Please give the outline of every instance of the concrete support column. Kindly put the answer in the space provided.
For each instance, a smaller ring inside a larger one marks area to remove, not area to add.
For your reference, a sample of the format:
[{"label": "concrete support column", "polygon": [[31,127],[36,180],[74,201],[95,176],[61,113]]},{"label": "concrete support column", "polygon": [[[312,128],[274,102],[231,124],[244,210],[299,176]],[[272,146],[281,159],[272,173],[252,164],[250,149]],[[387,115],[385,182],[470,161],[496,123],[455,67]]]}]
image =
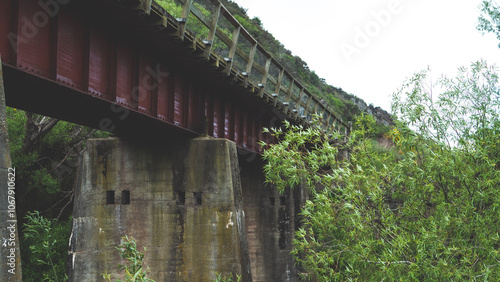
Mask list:
[{"label": "concrete support column", "polygon": [[22,281],[21,268],[21,262],[19,244],[18,229],[15,198],[15,179],[16,173],[15,168],[12,168],[9,146],[8,133],[6,117],[6,110],[5,95],[2,66],[2,61],[0,55],[0,240],[1,238],[0,247],[0,277],[6,281]]},{"label": "concrete support column", "polygon": [[159,281],[213,281],[216,272],[227,275],[231,273],[243,275],[243,281],[252,281],[251,275],[242,196],[236,149],[234,142],[223,139],[201,138],[175,144],[149,145],[111,138],[90,140],[80,166],[78,191],[75,196],[73,227],[70,242],[70,254],[69,265],[71,281],[100,281],[103,273],[111,273],[115,279],[124,277],[118,272],[117,263],[125,264],[114,247],[121,243],[121,237],[127,235],[135,238],[138,246],[145,246],[145,264],[150,270],[149,278]]},{"label": "concrete support column", "polygon": [[292,244],[294,233],[300,226],[299,213],[308,195],[304,195],[305,190],[298,188],[280,195],[275,188],[265,185],[265,180],[262,169],[265,163],[259,160],[248,162],[243,156],[240,160],[240,171],[246,216],[247,234],[252,271],[253,282],[282,281],[300,281],[291,252],[293,248]]}]

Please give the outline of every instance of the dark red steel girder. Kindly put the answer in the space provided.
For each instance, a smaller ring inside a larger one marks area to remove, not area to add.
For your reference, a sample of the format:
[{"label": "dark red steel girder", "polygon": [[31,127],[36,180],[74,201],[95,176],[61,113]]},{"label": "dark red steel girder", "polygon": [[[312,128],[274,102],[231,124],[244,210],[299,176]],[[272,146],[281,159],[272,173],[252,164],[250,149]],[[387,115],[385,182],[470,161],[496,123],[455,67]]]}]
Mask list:
[{"label": "dark red steel girder", "polygon": [[201,62],[196,55],[195,46],[186,46],[186,42],[179,42],[175,36],[167,36],[165,31],[158,30],[134,10],[121,6],[120,1],[46,0],[0,0],[0,53],[4,62],[7,105],[121,134],[154,138],[169,137],[173,134],[192,136],[204,134],[232,140],[241,148],[262,153],[258,140],[273,141],[261,132],[264,126],[278,126],[278,122],[284,118],[273,109],[250,94],[253,90],[245,88],[236,77],[225,75],[217,71],[217,67]]}]

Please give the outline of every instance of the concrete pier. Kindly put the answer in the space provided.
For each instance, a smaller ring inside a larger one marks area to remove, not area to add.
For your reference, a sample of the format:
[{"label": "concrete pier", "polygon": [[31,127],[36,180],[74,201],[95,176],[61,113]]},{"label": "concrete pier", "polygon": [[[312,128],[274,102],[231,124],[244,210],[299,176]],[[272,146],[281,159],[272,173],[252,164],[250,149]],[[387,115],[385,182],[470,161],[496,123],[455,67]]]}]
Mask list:
[{"label": "concrete pier", "polygon": [[146,246],[145,263],[151,270],[151,278],[157,281],[212,281],[216,273],[233,273],[242,275],[247,281],[251,280],[244,214],[242,207],[242,196],[237,159],[236,148],[232,142],[222,139],[194,139],[177,147],[152,148],[114,138],[92,140],[88,142],[79,177],[80,189],[76,196],[70,252],[70,268],[72,281],[99,281],[103,272],[112,273],[115,278],[119,277],[117,266],[119,262],[124,263],[114,248],[121,243],[121,237],[127,235],[135,238],[139,246]]},{"label": "concrete pier", "polygon": [[138,246],[146,247],[144,263],[150,270],[149,278],[159,281],[214,281],[216,273],[241,275],[244,281],[297,281],[295,267],[290,254],[292,238],[301,197],[294,194],[280,195],[263,183],[262,162],[239,157],[234,143],[225,139],[210,138],[193,139],[164,145],[127,141],[115,138],[90,140],[80,166],[78,190],[75,195],[73,226],[70,242],[69,268],[71,281],[102,281],[102,274],[106,272],[113,275],[114,279],[123,277],[118,270],[118,264],[125,264],[115,247],[120,244],[122,237],[126,235],[134,237]]}]

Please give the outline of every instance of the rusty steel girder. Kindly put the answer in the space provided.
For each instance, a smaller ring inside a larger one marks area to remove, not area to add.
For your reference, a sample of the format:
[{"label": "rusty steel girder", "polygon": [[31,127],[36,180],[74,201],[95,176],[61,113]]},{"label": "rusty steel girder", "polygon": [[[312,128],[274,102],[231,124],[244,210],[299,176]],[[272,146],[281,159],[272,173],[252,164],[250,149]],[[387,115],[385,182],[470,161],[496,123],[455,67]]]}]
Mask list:
[{"label": "rusty steel girder", "polygon": [[189,34],[179,36],[179,25],[166,14],[151,13],[151,3],[145,8],[143,1],[88,0],[0,0],[0,52],[4,62],[7,105],[89,126],[121,135],[142,136],[146,138],[171,138],[172,134],[179,134],[188,136],[205,135],[233,140],[240,148],[262,154],[259,139],[272,144],[272,137],[261,132],[263,127],[277,127],[285,118],[293,118],[293,112],[284,110],[276,103],[276,99],[262,95],[261,86],[249,85],[244,74],[228,71],[227,62],[216,57],[206,58],[206,51],[196,38],[190,38]]}]

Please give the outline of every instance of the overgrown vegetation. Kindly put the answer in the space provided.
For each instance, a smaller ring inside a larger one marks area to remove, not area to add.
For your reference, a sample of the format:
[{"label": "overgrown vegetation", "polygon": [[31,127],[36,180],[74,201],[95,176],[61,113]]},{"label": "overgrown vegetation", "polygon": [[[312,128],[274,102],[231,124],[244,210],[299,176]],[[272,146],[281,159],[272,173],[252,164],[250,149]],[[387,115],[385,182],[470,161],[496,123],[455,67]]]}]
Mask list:
[{"label": "overgrown vegetation", "polygon": [[71,219],[61,222],[56,219],[49,219],[40,215],[38,211],[33,212],[28,212],[26,219],[26,223],[23,225],[22,234],[24,234],[21,244],[24,254],[27,254],[24,259],[23,264],[23,279],[26,281],[66,281],[68,278],[66,274],[66,261],[69,235],[71,231]]},{"label": "overgrown vegetation", "polygon": [[[120,271],[125,271],[125,281],[128,282],[153,282],[155,281],[147,278],[147,273],[149,272],[149,268],[143,267],[144,253],[140,252],[137,247],[136,240],[132,237],[124,236],[126,237],[122,237],[122,243],[115,248],[120,252],[120,256],[127,261],[128,261],[128,265],[119,265]],[[112,279],[111,275],[107,274],[103,274],[103,278],[109,281]],[[142,250],[146,251],[145,246]],[[121,279],[116,281],[121,282]]]},{"label": "overgrown vegetation", "polygon": [[[216,273],[216,280],[215,278],[214,282],[240,282],[241,280],[241,275],[236,274],[234,277],[232,273],[227,276],[224,276],[224,275],[220,273]],[[234,278],[235,277],[237,278]],[[235,279],[237,280],[234,280]]]},{"label": "overgrown vegetation", "polygon": [[[304,270],[303,276],[324,281],[380,281],[384,280],[427,281],[500,280],[500,199],[497,188],[500,183],[500,151],[497,142],[500,136],[500,98],[498,76],[495,70],[483,62],[476,62],[469,68],[461,68],[455,78],[443,78],[437,82],[443,93],[439,96],[426,84],[429,71],[417,72],[393,97],[393,111],[399,120],[390,134],[395,146],[386,148],[377,148],[371,138],[374,122],[373,117],[362,115],[357,119],[356,128],[345,146],[334,147],[321,132],[313,128],[308,129],[286,124],[284,130],[271,128],[270,132],[282,141],[263,154],[268,163],[265,167],[267,181],[274,184],[281,191],[299,186],[309,189],[312,196],[303,209],[304,224],[296,234],[293,253]],[[339,158],[339,150],[349,150],[350,158]]]}]

